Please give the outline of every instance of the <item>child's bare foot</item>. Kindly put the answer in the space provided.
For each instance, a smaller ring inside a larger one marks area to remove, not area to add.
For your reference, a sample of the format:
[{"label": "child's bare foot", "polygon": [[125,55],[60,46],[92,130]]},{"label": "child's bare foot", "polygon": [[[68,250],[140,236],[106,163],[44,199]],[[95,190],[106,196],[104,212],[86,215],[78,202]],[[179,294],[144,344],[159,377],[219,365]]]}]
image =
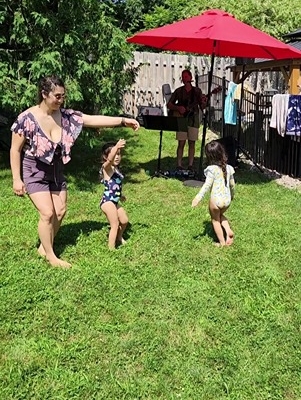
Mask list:
[{"label": "child's bare foot", "polygon": [[213,244],[217,247],[223,247],[227,244],[224,243],[224,244],[217,242],[216,242]]},{"label": "child's bare foot", "polygon": [[66,269],[71,268],[71,264],[56,257],[50,257],[52,258],[47,258],[47,260],[51,265],[51,266],[55,267],[64,268]]},{"label": "child's bare foot", "polygon": [[46,253],[42,244],[40,244],[40,245],[37,251],[38,251],[39,255],[43,257],[47,256],[46,255]]},{"label": "child's bare foot", "polygon": [[234,238],[234,232],[232,231],[228,232],[227,231],[226,245],[229,246],[233,244]]},{"label": "child's bare foot", "polygon": [[122,237],[121,238],[117,238],[117,242],[119,245],[123,245],[127,243],[125,239]]}]

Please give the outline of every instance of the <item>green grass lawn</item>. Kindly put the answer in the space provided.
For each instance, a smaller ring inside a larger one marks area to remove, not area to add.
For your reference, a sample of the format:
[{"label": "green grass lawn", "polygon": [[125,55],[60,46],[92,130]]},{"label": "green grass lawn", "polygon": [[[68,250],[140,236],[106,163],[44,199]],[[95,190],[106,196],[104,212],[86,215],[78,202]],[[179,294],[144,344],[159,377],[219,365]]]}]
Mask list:
[{"label": "green grass lawn", "polygon": [[[13,195],[7,153],[0,153],[1,160],[0,303],[0,399],[57,400],[125,399],[246,400],[300,400],[301,396],[301,219],[301,195],[296,191],[283,188],[259,173],[242,166],[236,172],[236,196],[227,214],[235,233],[235,245],[225,248],[216,248],[207,208],[208,198],[196,209],[191,209],[191,202],[198,189],[184,186],[179,180],[157,178],[151,179],[145,171],[153,172],[156,168],[159,134],[141,129],[138,133],[107,130],[96,141],[93,150],[83,139],[74,146],[72,162],[66,167],[69,184],[68,212],[55,244],[57,254],[73,264],[71,271],[53,268],[37,255],[37,215],[27,197],[19,198]],[[98,180],[100,148],[104,141],[125,135],[128,140],[123,159],[123,171],[125,175],[124,194],[128,197],[125,206],[130,219],[126,245],[112,252],[107,249],[108,225],[98,206],[102,190]],[[164,133],[162,168],[174,168],[176,143],[173,132]]]}]

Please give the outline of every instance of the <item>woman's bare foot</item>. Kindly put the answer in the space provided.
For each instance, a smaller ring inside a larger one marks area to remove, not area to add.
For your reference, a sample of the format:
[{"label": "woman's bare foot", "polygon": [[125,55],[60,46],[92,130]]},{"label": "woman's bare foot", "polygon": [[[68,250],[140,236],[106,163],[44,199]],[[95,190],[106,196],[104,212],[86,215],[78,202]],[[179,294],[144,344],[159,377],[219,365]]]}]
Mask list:
[{"label": "woman's bare foot", "polygon": [[58,267],[68,269],[66,268],[71,268],[71,264],[56,257],[47,258],[46,256],[48,262],[54,267]]},{"label": "woman's bare foot", "polygon": [[234,238],[234,233],[231,229],[231,231],[227,232],[226,243],[227,246],[229,246],[233,244]]}]

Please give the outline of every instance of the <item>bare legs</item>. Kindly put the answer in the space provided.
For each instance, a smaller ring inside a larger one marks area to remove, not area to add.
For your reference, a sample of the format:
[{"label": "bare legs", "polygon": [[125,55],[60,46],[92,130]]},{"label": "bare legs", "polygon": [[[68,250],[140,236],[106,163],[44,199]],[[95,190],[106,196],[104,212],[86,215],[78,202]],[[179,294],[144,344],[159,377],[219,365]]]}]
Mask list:
[{"label": "bare legs", "polygon": [[116,246],[116,244],[123,244],[126,242],[123,238],[123,234],[127,226],[128,222],[128,218],[124,208],[116,206],[113,202],[109,201],[100,206],[103,212],[104,212],[110,224],[110,229],[108,243],[108,247],[113,250]]},{"label": "bare legs", "polygon": [[[185,144],[186,142],[186,140],[178,140],[177,155],[177,165],[178,167],[182,167],[182,162]],[[194,159],[195,153],[195,141],[188,140],[188,164],[189,166],[193,166]]]},{"label": "bare legs", "polygon": [[[230,245],[233,243],[234,238],[234,234],[230,227],[228,219],[224,216],[225,211],[229,208],[228,207],[220,208],[222,209],[218,208],[210,199],[209,206],[209,210],[213,227],[218,240],[221,246]],[[224,234],[224,230],[226,234],[226,238],[225,240]]]},{"label": "bare legs", "polygon": [[228,219],[222,214],[221,217],[221,225],[224,229],[226,233],[226,245],[232,245],[232,244],[234,240],[234,233],[230,227]]},{"label": "bare legs", "polygon": [[184,149],[186,141],[187,140],[178,140],[177,155],[177,167],[182,167],[182,162]]},{"label": "bare legs", "polygon": [[188,140],[188,166],[191,167],[192,167],[194,162],[195,148],[195,141]]},{"label": "bare legs", "polygon": [[40,217],[38,225],[38,232],[41,244],[38,250],[39,254],[46,257],[46,258],[51,265],[65,268],[69,268],[71,265],[65,261],[61,260],[55,255],[53,247],[54,238],[59,229],[66,212],[67,191],[62,191],[60,192],[40,192],[29,195],[31,200],[39,212]]}]

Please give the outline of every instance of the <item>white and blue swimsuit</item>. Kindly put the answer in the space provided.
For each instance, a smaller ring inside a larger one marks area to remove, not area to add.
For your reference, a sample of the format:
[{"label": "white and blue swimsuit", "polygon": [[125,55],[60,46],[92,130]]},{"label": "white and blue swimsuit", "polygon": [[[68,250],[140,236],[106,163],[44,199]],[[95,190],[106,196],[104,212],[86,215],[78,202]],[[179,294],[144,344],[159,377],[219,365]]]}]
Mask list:
[{"label": "white and blue swimsuit", "polygon": [[227,175],[226,178],[226,183],[223,174],[222,168],[216,165],[210,165],[205,169],[204,173],[206,177],[206,181],[199,192],[197,196],[198,200],[201,201],[209,190],[211,190],[211,201],[219,208],[224,208],[229,206],[231,202],[231,198],[233,197],[235,184],[233,174],[234,176],[234,169],[231,165],[227,165],[226,168]]}]

